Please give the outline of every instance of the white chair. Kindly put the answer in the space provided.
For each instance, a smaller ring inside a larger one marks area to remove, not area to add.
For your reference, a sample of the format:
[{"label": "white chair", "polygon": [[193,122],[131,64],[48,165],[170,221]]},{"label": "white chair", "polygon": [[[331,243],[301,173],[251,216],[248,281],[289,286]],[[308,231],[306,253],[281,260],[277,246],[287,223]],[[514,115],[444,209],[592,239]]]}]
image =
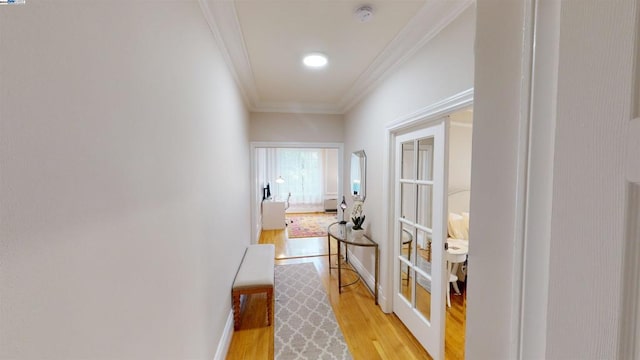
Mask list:
[{"label": "white chair", "polygon": [[290,199],[292,195],[291,192],[289,192],[287,198],[285,202],[285,211],[289,208],[290,204]]},{"label": "white chair", "polygon": [[456,239],[447,239],[448,246],[446,253],[447,267],[449,275],[449,282],[447,285],[447,303],[448,307],[451,307],[450,292],[451,285],[453,285],[458,295],[460,292],[457,286],[457,282],[458,278],[456,274],[458,265],[465,262],[468,254],[468,240]]},{"label": "white chair", "polygon": [[453,284],[455,285],[458,279],[457,275],[455,275],[452,271],[452,264],[450,261],[448,264],[449,279],[449,283],[447,285],[447,306],[451,308],[451,302],[450,298],[451,286]]},{"label": "white chair", "polygon": [[[286,213],[286,211],[290,206],[290,199],[292,195],[291,196],[291,192],[289,192],[287,198],[285,202],[285,207],[284,209]],[[285,218],[285,226],[288,226],[288,223],[293,223],[293,220],[291,220],[287,221]]]}]

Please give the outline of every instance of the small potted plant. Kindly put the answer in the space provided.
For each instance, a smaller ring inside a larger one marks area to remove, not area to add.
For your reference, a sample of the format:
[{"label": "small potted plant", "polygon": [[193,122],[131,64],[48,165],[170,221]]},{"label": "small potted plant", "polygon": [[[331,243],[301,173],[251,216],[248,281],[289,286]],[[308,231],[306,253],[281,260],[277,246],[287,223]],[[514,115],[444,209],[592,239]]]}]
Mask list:
[{"label": "small potted plant", "polygon": [[356,240],[358,240],[363,236],[364,232],[363,224],[365,219],[365,215],[363,213],[363,201],[355,201],[353,207],[351,215],[351,219],[353,223],[353,226],[351,230],[353,238]]}]

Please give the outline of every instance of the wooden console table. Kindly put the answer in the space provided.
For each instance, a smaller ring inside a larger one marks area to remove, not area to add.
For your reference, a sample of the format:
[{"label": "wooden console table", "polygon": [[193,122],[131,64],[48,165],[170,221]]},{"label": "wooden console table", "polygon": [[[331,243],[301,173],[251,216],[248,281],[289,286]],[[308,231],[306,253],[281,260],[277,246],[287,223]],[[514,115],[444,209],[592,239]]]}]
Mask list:
[{"label": "wooden console table", "polygon": [[[338,221],[328,226],[328,233],[327,238],[329,253],[328,259],[329,263],[329,272],[333,269],[338,269],[338,279],[339,293],[341,293],[343,287],[352,285],[361,280],[360,274],[354,269],[345,268],[345,270],[349,270],[355,272],[357,276],[356,280],[348,284],[343,285],[341,275],[342,270],[341,251],[341,243],[345,245],[345,262],[348,263],[348,245],[364,247],[370,247],[374,248],[375,255],[374,286],[373,292],[376,306],[378,303],[378,290],[379,268],[379,251],[378,244],[364,234],[360,239],[355,239],[350,235],[350,231],[347,230],[346,224],[340,224]],[[336,268],[331,266],[331,238],[337,239],[337,255],[338,259]]]}]

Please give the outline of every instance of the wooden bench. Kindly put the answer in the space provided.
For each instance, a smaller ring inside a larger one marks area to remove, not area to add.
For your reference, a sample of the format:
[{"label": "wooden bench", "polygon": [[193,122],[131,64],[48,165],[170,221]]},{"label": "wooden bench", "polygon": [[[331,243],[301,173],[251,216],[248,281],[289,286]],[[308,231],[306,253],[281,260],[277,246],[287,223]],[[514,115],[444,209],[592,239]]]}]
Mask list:
[{"label": "wooden bench", "polygon": [[249,246],[246,250],[235,278],[232,290],[232,296],[234,316],[234,330],[238,330],[240,326],[241,295],[247,295],[257,293],[266,293],[267,297],[267,325],[270,327],[271,323],[273,300],[274,276],[274,268],[275,246],[272,244],[257,244]]}]

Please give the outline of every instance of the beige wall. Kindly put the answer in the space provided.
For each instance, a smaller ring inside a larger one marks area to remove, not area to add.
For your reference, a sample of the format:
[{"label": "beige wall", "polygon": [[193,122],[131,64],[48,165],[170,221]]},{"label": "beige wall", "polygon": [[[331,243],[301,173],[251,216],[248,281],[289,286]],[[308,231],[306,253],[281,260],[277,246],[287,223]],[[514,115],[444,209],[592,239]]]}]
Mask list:
[{"label": "beige wall", "polygon": [[281,142],[329,142],[338,143],[344,141],[344,123],[342,115],[275,113],[254,113],[250,114],[250,141]]},{"label": "beige wall", "polygon": [[249,237],[249,163],[248,114],[196,2],[50,2],[30,1],[24,6],[0,7],[0,247],[0,359],[212,359],[230,311],[230,287]]}]

